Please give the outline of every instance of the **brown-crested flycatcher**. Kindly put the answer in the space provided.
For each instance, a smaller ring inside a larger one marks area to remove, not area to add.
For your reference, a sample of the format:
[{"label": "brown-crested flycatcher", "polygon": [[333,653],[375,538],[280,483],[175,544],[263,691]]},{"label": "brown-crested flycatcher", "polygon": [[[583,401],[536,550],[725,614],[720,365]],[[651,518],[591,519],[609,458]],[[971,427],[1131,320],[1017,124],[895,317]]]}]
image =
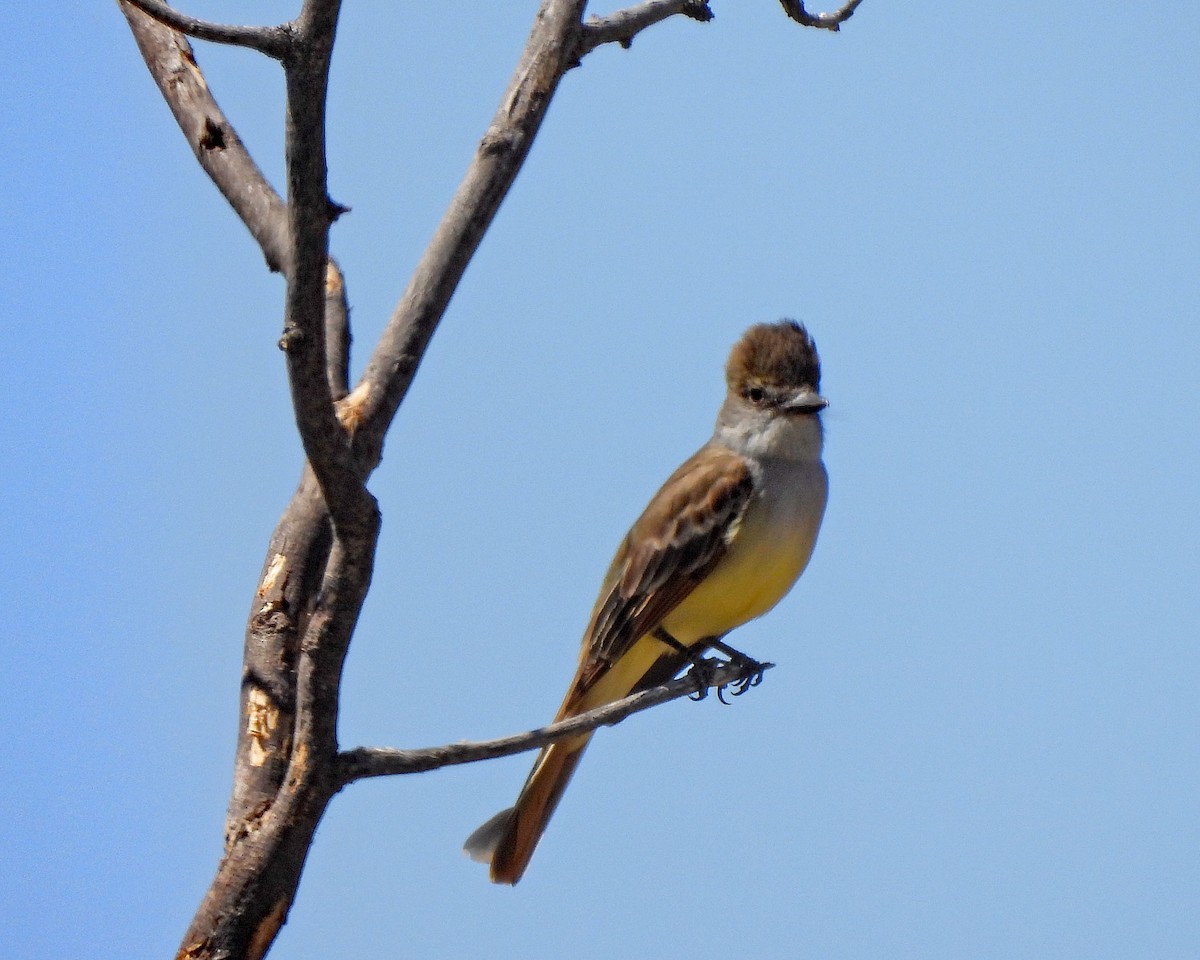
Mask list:
[{"label": "brown-crested flycatcher", "polygon": [[[720,640],[730,631],[773,608],[797,581],[813,550],[827,499],[827,475],[821,460],[823,431],[819,413],[828,403],[819,394],[820,367],[815,345],[803,326],[791,321],[752,326],[732,349],[726,368],[727,393],[712,438],[670,476],[623,539],[604,580],[583,640],[579,666],[555,721],[574,716],[670,679],[712,647],[731,653]],[[492,818],[467,839],[465,850],[474,859],[489,863],[493,882],[514,884],[519,880],[592,734],[587,733],[555,742],[541,751],[515,805]]]}]

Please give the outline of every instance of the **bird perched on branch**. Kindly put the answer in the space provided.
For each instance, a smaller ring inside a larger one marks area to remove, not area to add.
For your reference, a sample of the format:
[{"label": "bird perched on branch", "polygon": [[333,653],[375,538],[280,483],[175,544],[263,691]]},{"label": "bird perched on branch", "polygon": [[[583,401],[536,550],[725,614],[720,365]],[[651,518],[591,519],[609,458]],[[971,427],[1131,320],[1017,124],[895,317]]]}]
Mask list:
[{"label": "bird perched on branch", "polygon": [[[726,366],[727,393],[711,439],[669,477],[624,538],[605,577],[583,640],[579,666],[555,721],[566,719],[666,681],[714,648],[746,663],[752,675],[756,663],[723,643],[726,633],[772,609],[787,593],[806,567],[817,537],[827,497],[827,476],[821,459],[823,436],[820,414],[828,402],[819,394],[820,366],[814,342],[801,324],[786,321],[752,326],[733,347]],[[566,786],[592,736],[591,732],[557,741],[542,750],[514,806],[494,816],[471,835],[463,848],[472,858],[489,864],[493,882],[514,884],[520,880]]]}]

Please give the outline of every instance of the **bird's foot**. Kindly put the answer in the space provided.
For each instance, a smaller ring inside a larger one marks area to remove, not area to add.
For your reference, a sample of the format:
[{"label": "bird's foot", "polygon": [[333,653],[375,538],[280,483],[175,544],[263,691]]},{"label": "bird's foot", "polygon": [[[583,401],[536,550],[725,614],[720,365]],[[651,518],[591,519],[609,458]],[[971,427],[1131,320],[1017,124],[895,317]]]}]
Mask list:
[{"label": "bird's foot", "polygon": [[[750,688],[758,686],[762,682],[765,671],[775,665],[768,662],[761,662],[740,654],[736,657],[731,657],[729,663],[739,668],[740,676],[728,685],[732,696],[741,696]],[[726,686],[720,686],[718,690],[718,699],[723,703],[728,703],[723,696]]]},{"label": "bird's foot", "polygon": [[718,699],[725,704],[729,704],[724,695],[725,690],[730,688],[732,696],[741,696],[748,690],[761,684],[765,671],[775,665],[768,662],[761,662],[744,654],[717,639],[710,646],[726,656],[730,665],[736,667],[739,672],[738,678],[725,685],[718,687]]}]

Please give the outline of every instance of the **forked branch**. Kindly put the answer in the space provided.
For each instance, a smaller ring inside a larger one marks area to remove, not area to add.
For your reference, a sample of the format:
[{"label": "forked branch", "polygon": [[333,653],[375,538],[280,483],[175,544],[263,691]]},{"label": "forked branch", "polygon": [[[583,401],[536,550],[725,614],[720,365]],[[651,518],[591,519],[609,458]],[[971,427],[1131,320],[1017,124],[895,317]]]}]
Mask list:
[{"label": "forked branch", "polygon": [[270,270],[289,274],[292,260],[285,202],[263,175],[211,93],[185,37],[128,0],[118,0],[147,67],[202,168],[208,174],[259,245]]},{"label": "forked branch", "polygon": [[256,50],[274,59],[283,60],[293,51],[293,36],[290,24],[275,26],[247,26],[223,24],[199,19],[180,12],[162,0],[125,0],[130,4],[166,26],[193,38],[217,43],[241,46]]},{"label": "forked branch", "polygon": [[[329,227],[341,210],[328,196],[325,127],[329,70],[341,0],[307,0],[295,24],[297,52],[284,66],[287,109],[285,129],[288,231],[292,245],[293,262],[285,296],[284,331],[279,343],[285,354],[293,408],[304,451],[320,486],[338,538],[366,543],[378,521],[376,504],[364,485],[369,471],[360,470],[354,460],[350,436],[336,415],[330,381],[326,325],[326,293],[329,258]],[[357,546],[347,543],[347,548],[357,553]]]}]

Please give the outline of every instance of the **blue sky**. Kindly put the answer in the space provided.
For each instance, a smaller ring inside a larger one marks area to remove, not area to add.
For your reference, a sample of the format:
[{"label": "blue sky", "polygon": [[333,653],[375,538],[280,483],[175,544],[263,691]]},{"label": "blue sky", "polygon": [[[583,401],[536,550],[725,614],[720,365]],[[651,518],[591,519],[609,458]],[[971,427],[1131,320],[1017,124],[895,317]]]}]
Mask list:
[{"label": "blue sky", "polygon": [[[867,0],[839,36],[795,28],[772,3],[715,2],[713,23],[669,22],[639,37],[631,50],[601,49],[566,78],[528,163],[453,301],[371,483],[385,515],[376,579],[346,668],[342,743],[419,746],[526,730],[551,716],[574,666],[579,636],[610,552],[659,482],[709,434],[727,349],[747,324],[792,315],[808,323],[824,356],[830,505],[811,568],[785,603],[735,636],[737,645],[780,666],[734,707],[679,702],[599,735],[520,887],[496,889],[458,851],[469,830],[516,795],[528,757],[355,786],[334,800],[273,957],[718,958],[1194,958],[1200,938],[1200,709],[1197,386],[1200,284],[1200,10],[1192,6],[901,4]],[[301,465],[278,349],[282,285],[191,158],[112,4],[10,4],[0,12],[4,123],[2,451],[4,644],[0,924],[13,957],[171,955],[217,861],[232,758],[242,628],[268,535]],[[346,4],[330,96],[331,194],[354,210],[334,227],[333,248],[346,269],[360,366],[497,104],[536,3]],[[213,90],[270,177],[280,179],[281,85],[274,65],[243,51],[198,48]],[[234,20],[287,18],[291,4],[195,1],[190,12]]]}]

